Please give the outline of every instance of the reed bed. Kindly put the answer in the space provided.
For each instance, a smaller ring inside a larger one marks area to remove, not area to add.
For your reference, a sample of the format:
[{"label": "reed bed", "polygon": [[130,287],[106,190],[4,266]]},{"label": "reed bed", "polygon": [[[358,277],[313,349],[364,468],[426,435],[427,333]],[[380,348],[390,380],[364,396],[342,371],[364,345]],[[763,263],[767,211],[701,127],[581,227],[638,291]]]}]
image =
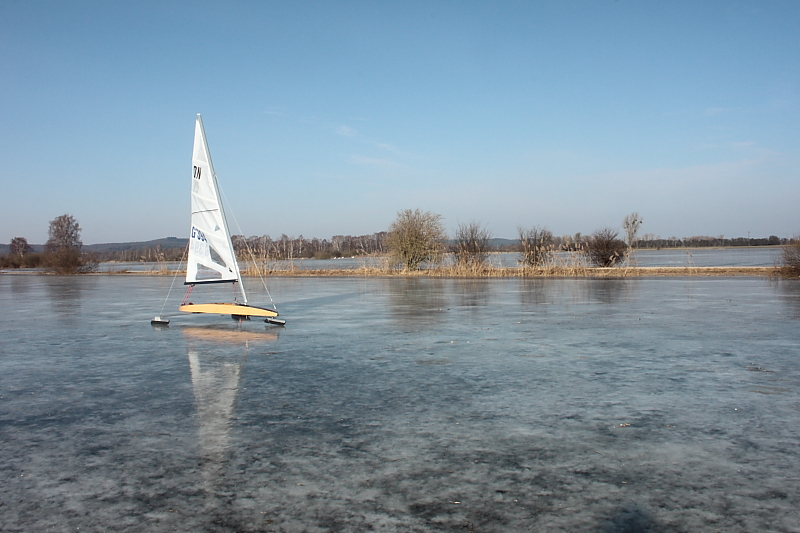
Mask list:
[{"label": "reed bed", "polygon": [[[469,278],[473,279],[486,278],[617,278],[640,277],[729,276],[755,276],[764,277],[775,276],[776,267],[637,267],[631,266],[609,267],[566,267],[562,266],[524,267],[499,267],[493,266],[473,267],[462,267],[450,265],[414,270],[407,270],[395,268],[365,267],[346,269],[314,269],[276,270],[260,274],[273,277],[372,277]],[[244,275],[255,276],[259,273],[251,269],[243,272]]]},{"label": "reed bed", "polygon": [[[412,277],[477,279],[484,278],[618,278],[641,277],[684,277],[689,276],[712,277],[736,276],[781,277],[781,267],[605,267],[586,267],[582,268],[551,266],[547,267],[503,267],[463,268],[455,266],[440,266],[417,270],[406,270],[394,268],[362,267],[343,269],[290,269],[261,271],[261,276],[270,277]],[[185,275],[185,270],[162,271],[158,270],[142,271],[119,270],[106,272],[95,272],[88,275],[119,275],[164,276]],[[255,268],[242,269],[243,276],[258,276],[259,272]],[[20,272],[17,274],[42,274],[42,272]]]},{"label": "reed bed", "polygon": [[[241,273],[245,276],[279,277],[364,277],[451,278],[605,278],[707,276],[746,276],[775,277],[781,274],[780,267],[697,267],[691,263],[686,266],[674,267],[639,267],[635,262],[627,259],[617,266],[609,267],[592,266],[585,254],[578,252],[565,256],[548,254],[540,265],[532,266],[521,263],[512,267],[498,265],[492,258],[480,263],[444,263],[413,270],[400,268],[388,257],[365,257],[359,266],[339,269],[303,269],[302,260],[291,262],[263,261],[243,263]],[[130,274],[135,275],[185,275],[185,269],[169,270],[163,265],[158,265],[153,269],[145,271],[131,271],[123,269],[97,273],[116,275]]]}]

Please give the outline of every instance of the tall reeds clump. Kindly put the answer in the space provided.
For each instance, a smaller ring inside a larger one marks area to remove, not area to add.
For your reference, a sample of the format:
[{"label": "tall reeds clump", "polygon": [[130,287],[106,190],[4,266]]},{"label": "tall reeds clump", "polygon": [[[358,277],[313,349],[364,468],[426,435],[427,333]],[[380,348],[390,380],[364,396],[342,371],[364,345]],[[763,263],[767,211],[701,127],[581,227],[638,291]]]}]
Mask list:
[{"label": "tall reeds clump", "polygon": [[485,265],[489,252],[489,242],[491,238],[491,233],[477,222],[471,221],[472,222],[459,224],[455,235],[451,245],[451,251],[453,255],[455,270],[463,270],[470,274],[475,274],[480,272],[485,269]]},{"label": "tall reeds clump", "polygon": [[265,276],[279,274],[277,273],[295,272],[300,266],[293,260],[287,260],[281,261],[269,259],[259,259],[244,262],[244,267],[239,269],[243,275]]},{"label": "tall reeds clump", "polygon": [[539,271],[548,276],[571,277],[590,275],[589,261],[585,246],[581,243],[573,245],[570,250],[563,250],[557,253],[553,252],[549,257],[545,267]]},{"label": "tall reeds clump", "polygon": [[519,262],[523,268],[540,268],[546,266],[554,253],[552,232],[545,227],[541,226],[535,226],[531,228],[524,228],[520,226],[518,232],[520,243],[520,253]]}]

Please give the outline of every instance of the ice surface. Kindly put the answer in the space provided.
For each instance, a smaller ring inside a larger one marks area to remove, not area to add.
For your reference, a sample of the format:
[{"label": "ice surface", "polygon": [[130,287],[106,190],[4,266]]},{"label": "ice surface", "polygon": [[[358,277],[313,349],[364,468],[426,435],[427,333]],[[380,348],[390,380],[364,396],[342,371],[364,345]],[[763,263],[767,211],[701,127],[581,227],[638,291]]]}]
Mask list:
[{"label": "ice surface", "polygon": [[[151,328],[172,280],[164,277],[0,275],[0,336],[0,531],[710,531],[800,531],[800,283],[746,278],[478,280],[278,278],[269,282],[286,328],[213,316],[174,316],[168,328]],[[175,309],[183,295],[172,293],[167,310]],[[250,289],[253,304],[267,298]]]}]

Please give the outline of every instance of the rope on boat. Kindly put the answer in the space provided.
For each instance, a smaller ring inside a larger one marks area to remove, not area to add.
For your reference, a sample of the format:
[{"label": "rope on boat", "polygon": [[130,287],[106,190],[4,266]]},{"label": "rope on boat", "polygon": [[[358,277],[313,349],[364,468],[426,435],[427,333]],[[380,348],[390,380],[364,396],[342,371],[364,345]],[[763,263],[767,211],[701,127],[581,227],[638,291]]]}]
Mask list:
[{"label": "rope on boat", "polygon": [[[278,310],[273,300],[265,280],[257,263],[254,255],[240,226],[232,209],[231,208],[230,213],[236,225],[240,235],[242,236],[245,246],[250,257],[267,294],[273,309]],[[223,189],[219,184],[217,184],[218,188],[222,195],[226,203],[230,206],[230,202],[228,201]],[[235,254],[235,250],[233,250],[234,256]]]},{"label": "rope on boat", "polygon": [[167,302],[169,298],[172,289],[177,278],[184,261],[188,252],[189,247],[190,243],[187,243],[187,247],[185,249],[180,263],[178,268],[175,272],[175,276],[174,276],[163,305],[162,306],[161,316],[162,316]]}]

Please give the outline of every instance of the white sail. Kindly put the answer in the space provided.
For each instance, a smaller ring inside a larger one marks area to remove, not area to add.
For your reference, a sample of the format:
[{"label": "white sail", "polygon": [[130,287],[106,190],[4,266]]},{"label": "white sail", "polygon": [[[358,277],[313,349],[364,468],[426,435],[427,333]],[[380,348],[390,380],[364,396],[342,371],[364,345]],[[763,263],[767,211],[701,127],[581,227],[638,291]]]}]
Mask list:
[{"label": "white sail", "polygon": [[204,131],[201,116],[197,114],[192,161],[191,218],[190,243],[187,264],[186,284],[194,284],[220,282],[235,282],[239,280],[240,275],[220,197],[217,182]]}]

